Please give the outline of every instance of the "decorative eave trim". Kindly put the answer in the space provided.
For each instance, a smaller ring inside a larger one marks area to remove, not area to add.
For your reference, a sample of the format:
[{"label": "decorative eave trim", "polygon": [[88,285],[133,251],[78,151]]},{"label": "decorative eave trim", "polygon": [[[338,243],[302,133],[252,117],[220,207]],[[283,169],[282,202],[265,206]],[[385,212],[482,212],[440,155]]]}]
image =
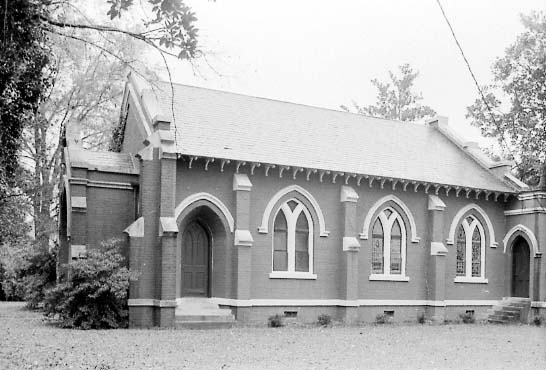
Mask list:
[{"label": "decorative eave trim", "polygon": [[425,194],[431,193],[437,195],[442,194],[446,196],[455,195],[455,197],[464,196],[471,198],[498,201],[499,197],[505,203],[510,196],[516,195],[518,191],[504,191],[470,187],[411,179],[407,179],[349,172],[334,171],[314,168],[259,162],[237,160],[218,157],[198,156],[178,153],[177,157],[188,163],[188,168],[192,168],[193,164],[200,160],[204,162],[204,170],[208,171],[211,163],[220,163],[220,171],[224,172],[226,166],[233,165],[236,173],[240,172],[242,168],[246,168],[250,175],[255,175],[255,168],[265,168],[265,176],[271,176],[273,171],[277,171],[278,177],[289,176],[295,180],[298,176],[302,176],[309,182],[312,176],[316,176],[321,183],[331,181],[331,183],[341,182],[346,185],[354,184],[358,186],[365,185],[372,187],[376,184],[383,188],[387,187],[393,190],[400,189],[410,192],[409,188],[416,192],[424,190]]},{"label": "decorative eave trim", "polygon": [[471,210],[475,210],[484,220],[489,233],[490,241],[490,247],[495,249],[498,245],[495,238],[494,228],[490,219],[486,212],[479,206],[473,203],[465,206],[460,209],[455,216],[452,221],[449,231],[448,238],[446,242],[449,246],[454,244],[456,228],[464,215]]},{"label": "decorative eave trim", "polygon": [[417,237],[416,230],[416,225],[415,220],[411,211],[405,204],[402,200],[394,195],[390,194],[381,198],[371,207],[366,215],[363,226],[362,233],[359,234],[360,239],[369,239],[369,229],[371,224],[372,218],[377,211],[381,207],[386,203],[391,201],[401,208],[404,213],[408,219],[410,225],[411,239],[412,243],[420,243],[420,237]]}]

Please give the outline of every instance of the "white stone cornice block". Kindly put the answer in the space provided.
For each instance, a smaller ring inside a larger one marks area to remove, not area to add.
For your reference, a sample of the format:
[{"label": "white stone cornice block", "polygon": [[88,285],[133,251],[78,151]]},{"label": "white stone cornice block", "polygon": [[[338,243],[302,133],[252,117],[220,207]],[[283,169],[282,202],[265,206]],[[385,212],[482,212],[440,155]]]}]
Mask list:
[{"label": "white stone cornice block", "polygon": [[359,197],[355,190],[352,187],[344,185],[341,187],[340,196],[340,202],[351,202],[355,203],[358,201]]},{"label": "white stone cornice block", "polygon": [[446,204],[436,195],[430,194],[428,197],[428,210],[435,211],[442,211],[446,208]]},{"label": "white stone cornice block", "polygon": [[343,251],[359,251],[361,246],[356,238],[357,237],[343,237]]},{"label": "white stone cornice block", "polygon": [[431,242],[430,254],[434,256],[435,255],[440,256],[444,256],[448,254],[448,250],[443,243],[439,242]]},{"label": "white stone cornice block", "polygon": [[86,197],[74,196],[72,196],[71,199],[71,206],[73,210],[76,210],[85,211],[87,207],[86,201]]},{"label": "white stone cornice block", "polygon": [[242,230],[236,229],[234,235],[234,245],[237,246],[244,246],[251,247],[253,243],[253,238],[249,230]]},{"label": "white stone cornice block", "polygon": [[176,221],[174,217],[160,217],[159,230],[159,236],[163,236],[165,234],[174,234],[178,233],[178,227],[176,223]]},{"label": "white stone cornice block", "polygon": [[153,151],[154,149],[152,145],[149,145],[139,151],[136,155],[136,157],[140,158],[141,160],[145,160],[149,161],[153,160]]},{"label": "white stone cornice block", "polygon": [[136,220],[128,227],[122,232],[129,234],[129,237],[143,237],[144,231],[144,219],[145,218],[141,217]]},{"label": "white stone cornice block", "polygon": [[235,173],[233,179],[233,191],[251,191],[253,185],[246,174],[241,174]]}]

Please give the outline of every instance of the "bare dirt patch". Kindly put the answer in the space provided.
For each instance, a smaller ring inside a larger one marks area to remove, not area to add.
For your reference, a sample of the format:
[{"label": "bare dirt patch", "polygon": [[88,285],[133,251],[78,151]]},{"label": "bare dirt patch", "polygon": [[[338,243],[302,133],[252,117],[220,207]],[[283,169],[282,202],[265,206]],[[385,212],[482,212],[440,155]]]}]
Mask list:
[{"label": "bare dirt patch", "polygon": [[546,365],[546,328],[523,325],[504,326],[490,325],[421,325],[417,324],[397,325],[366,325],[354,327],[337,326],[329,328],[293,326],[275,329],[264,327],[242,327],[218,330],[136,330],[83,331],[63,329],[45,323],[40,313],[22,310],[22,304],[0,303],[0,369],[98,369],[102,370],[137,369],[372,369],[544,369]]}]

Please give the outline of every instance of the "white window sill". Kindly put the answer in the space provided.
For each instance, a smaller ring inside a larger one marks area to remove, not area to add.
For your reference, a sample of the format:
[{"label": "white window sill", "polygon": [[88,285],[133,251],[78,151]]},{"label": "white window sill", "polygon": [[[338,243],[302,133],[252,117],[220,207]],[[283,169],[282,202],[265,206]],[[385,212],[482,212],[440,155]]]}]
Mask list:
[{"label": "white window sill", "polygon": [[269,278],[272,279],[296,279],[311,280],[315,280],[317,279],[317,275],[312,273],[306,272],[296,272],[278,271],[274,271],[269,274]]},{"label": "white window sill", "polygon": [[411,279],[407,276],[399,275],[392,275],[376,274],[372,274],[368,277],[370,281],[396,281],[407,282]]},{"label": "white window sill", "polygon": [[460,276],[456,276],[454,280],[455,283],[465,283],[482,284],[486,284],[488,283],[488,279],[481,277],[474,277]]}]

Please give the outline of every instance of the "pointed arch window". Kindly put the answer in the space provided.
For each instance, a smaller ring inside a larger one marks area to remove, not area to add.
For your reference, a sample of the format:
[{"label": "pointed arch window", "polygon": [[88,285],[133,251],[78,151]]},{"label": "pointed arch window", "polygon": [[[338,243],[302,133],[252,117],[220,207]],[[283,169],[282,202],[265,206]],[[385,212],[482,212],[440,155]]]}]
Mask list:
[{"label": "pointed arch window", "polygon": [[313,271],[313,224],[311,215],[305,205],[296,199],[290,199],[281,205],[275,216],[273,226],[272,271],[269,278],[317,279]]},{"label": "pointed arch window", "polygon": [[388,207],[381,211],[375,220],[372,232],[372,248],[371,255],[372,262],[370,280],[380,280],[409,281],[409,277],[406,276],[406,228],[403,219],[395,209]]},{"label": "pointed arch window", "polygon": [[489,282],[485,278],[485,235],[483,227],[480,221],[475,217],[471,215],[463,219],[457,230],[456,249],[456,273],[455,282],[478,283],[485,283]]}]

